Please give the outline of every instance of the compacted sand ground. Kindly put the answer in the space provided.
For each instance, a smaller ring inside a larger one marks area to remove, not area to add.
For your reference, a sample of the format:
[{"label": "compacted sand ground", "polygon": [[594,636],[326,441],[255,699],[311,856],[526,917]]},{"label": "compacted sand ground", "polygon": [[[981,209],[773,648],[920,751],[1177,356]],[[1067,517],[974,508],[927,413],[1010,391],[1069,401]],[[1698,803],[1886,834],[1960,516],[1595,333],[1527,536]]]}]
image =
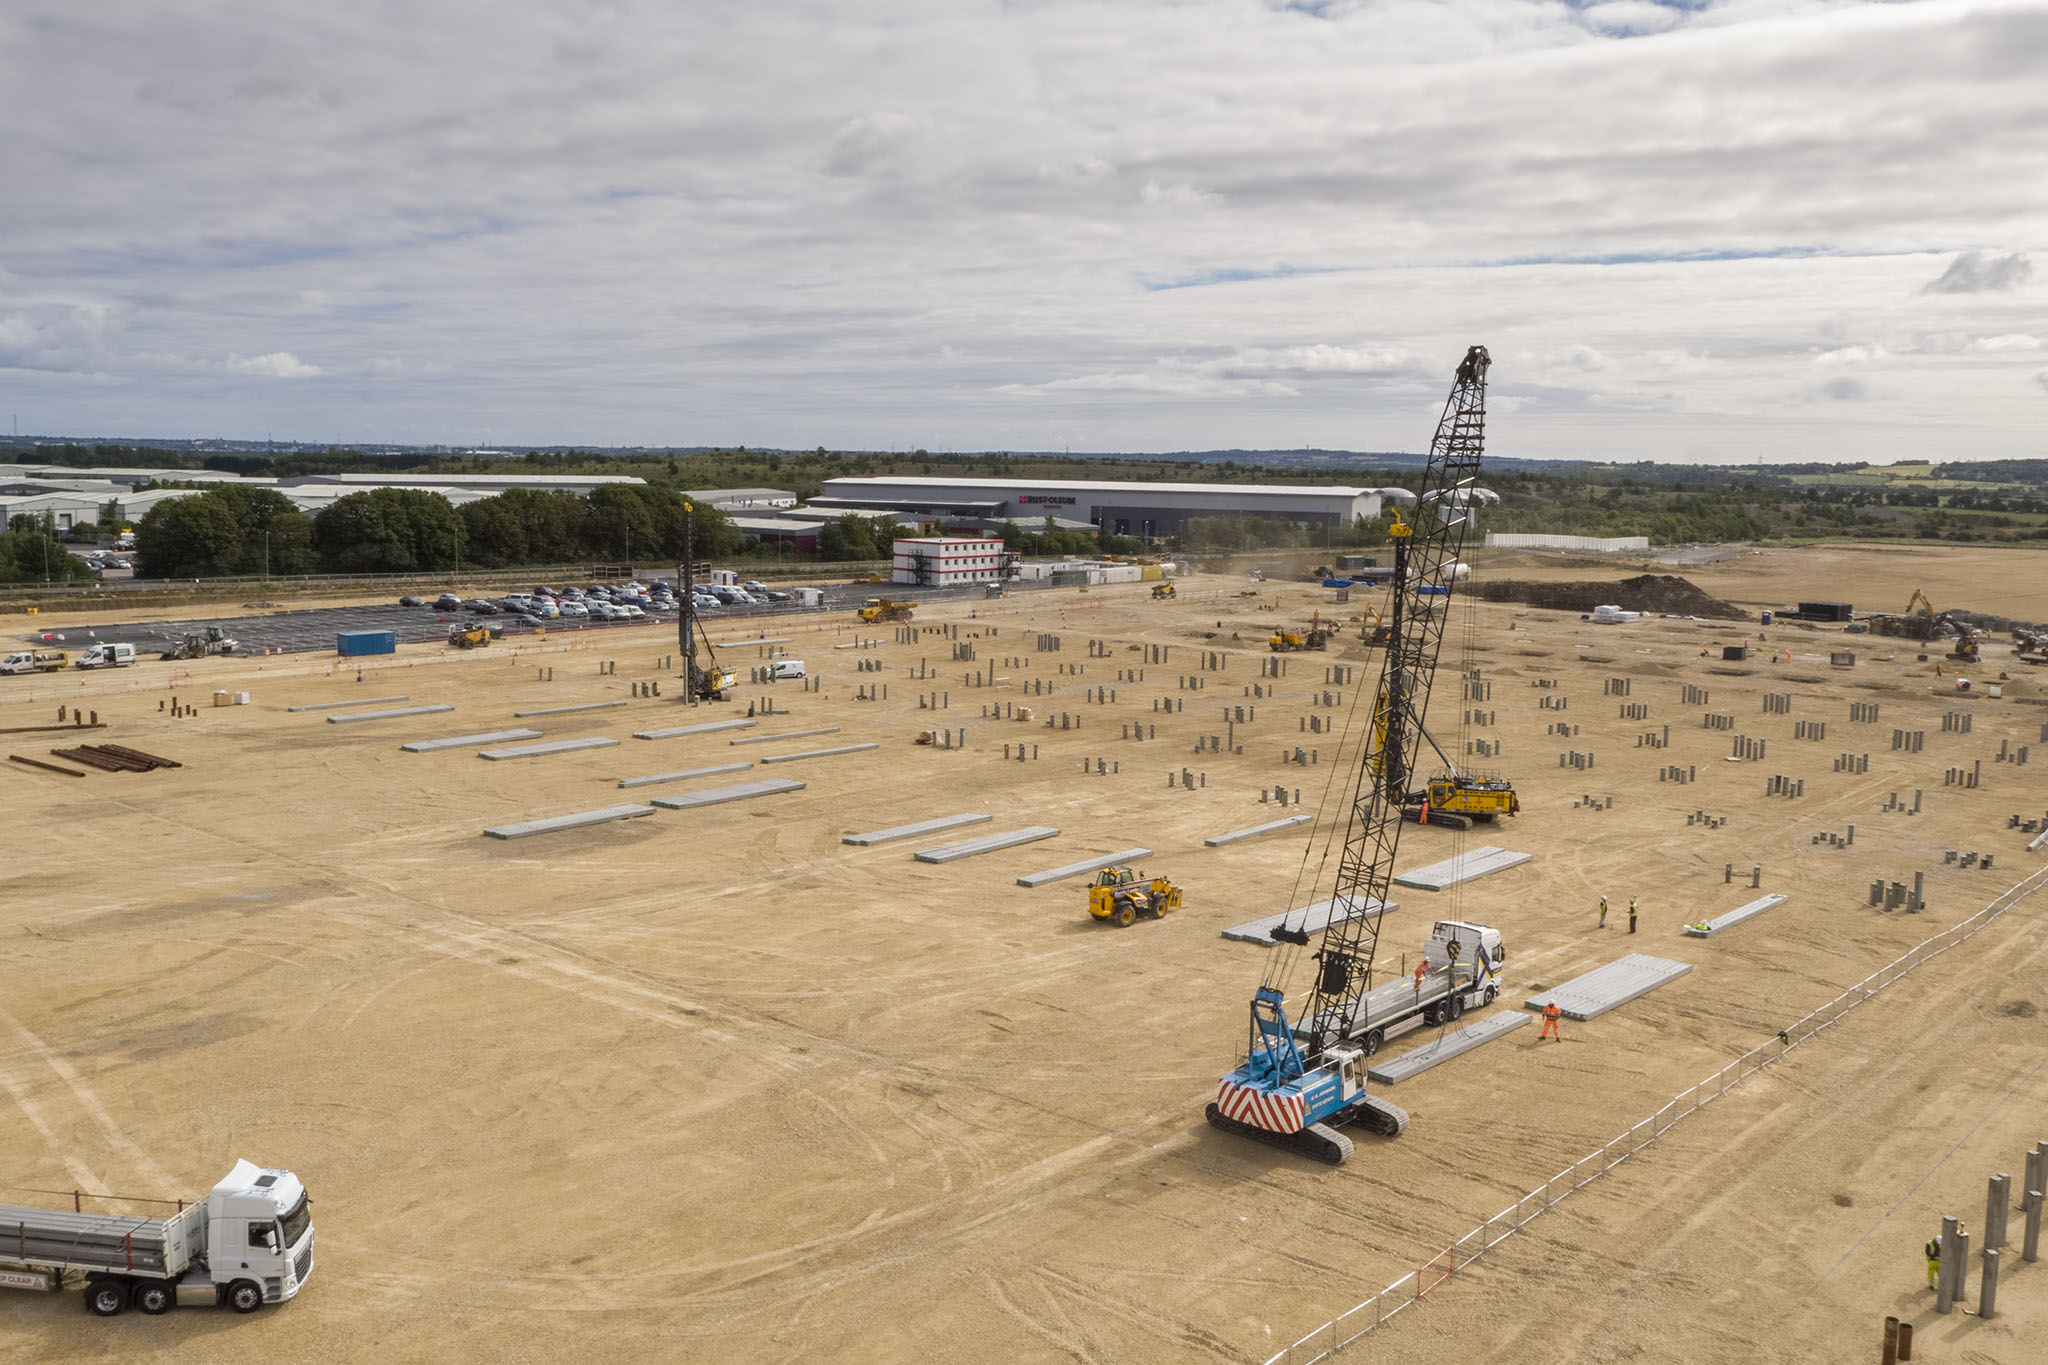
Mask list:
[{"label": "compacted sand ground", "polygon": [[[27,1359],[1264,1360],[1842,989],[2042,866],[2007,820],[2048,807],[2048,676],[1991,649],[1966,698],[1908,646],[1821,630],[1654,619],[1618,628],[1506,605],[1459,606],[1430,717],[1447,750],[1495,742],[1524,812],[1493,830],[1408,829],[1403,867],[1495,842],[1534,860],[1446,894],[1402,889],[1385,923],[1384,970],[1447,916],[1500,925],[1510,946],[1507,1007],[1630,950],[1694,963],[1690,976],[1545,1045],[1531,1027],[1395,1088],[1414,1126],[1331,1170],[1210,1131],[1201,1109],[1243,1043],[1247,1002],[1271,951],[1220,938],[1221,928],[1330,894],[1312,878],[1355,755],[1355,699],[1379,666],[1355,636],[1262,679],[1267,629],[1341,607],[1325,589],[1203,577],[1158,603],[1141,584],[920,611],[921,638],[818,617],[780,646],[728,645],[743,678],[773,647],[805,660],[819,687],[745,685],[730,705],[683,706],[667,627],[464,653],[425,646],[355,668],[301,655],[0,681],[0,726],[38,725],[81,703],[111,723],[94,737],[180,759],[179,770],[64,778],[0,764],[8,852],[0,879],[0,1184],[169,1196],[199,1194],[239,1156],[296,1169],[314,1194],[319,1269],[299,1300],[255,1315],[89,1318],[76,1296],[0,1295],[0,1354]],[[1919,1359],[2023,1364],[2045,1358],[2048,1272],[2010,1256],[1997,1319],[1934,1318],[1917,1251],[1945,1211],[1982,1223],[1985,1180],[2048,1134],[2048,895],[2035,896],[1550,1214],[1351,1354],[1365,1360],[1788,1361],[1873,1359],[1886,1313],[1921,1324]],[[1705,589],[1748,606],[1824,596],[1893,611],[1921,584],[1936,604],[2042,616],[2043,554],[1832,549],[1737,556],[1684,570]],[[1083,878],[1026,890],[1018,875],[1138,844],[1187,892],[1179,914],[1117,930],[1086,919]],[[486,826],[776,775],[803,791],[509,843],[481,837]],[[911,857],[937,839],[853,848],[843,835],[969,810],[995,819],[958,837],[1042,823],[1059,838],[938,866]],[[614,737],[618,746],[502,763],[399,745],[526,723],[554,738]],[[735,747],[726,733],[643,741],[633,731],[737,715],[769,695],[780,710],[745,735],[838,726],[838,734]],[[287,706],[397,693],[452,713],[342,726]],[[1203,839],[1287,814],[1258,796],[1283,783],[1318,824],[1214,850]],[[1770,890],[1789,903],[1711,941],[1679,930]],[[1916,916],[1869,909],[1868,884],[1922,873],[1930,908]],[[748,760],[752,771],[621,792],[619,778]],[[1594,927],[1600,894],[1642,903],[1640,933]],[[878,749],[764,766],[764,756],[867,741]],[[626,706],[515,721],[513,711],[621,699]],[[1735,734],[1766,741],[1763,760],[1727,762]],[[967,731],[953,750],[913,742],[932,727]],[[46,757],[50,736],[14,734],[8,751]],[[1195,752],[1209,734],[1233,734],[1243,753]],[[1974,790],[1944,784],[1947,769],[1982,766]],[[1806,784],[1797,799],[1764,794],[1777,774]],[[1893,750],[1894,729],[1924,731],[1920,752]],[[1751,661],[1723,664],[1718,646],[1748,639]],[[214,690],[249,690],[253,704],[215,708]],[[1224,705],[1258,711],[1229,732]]]}]

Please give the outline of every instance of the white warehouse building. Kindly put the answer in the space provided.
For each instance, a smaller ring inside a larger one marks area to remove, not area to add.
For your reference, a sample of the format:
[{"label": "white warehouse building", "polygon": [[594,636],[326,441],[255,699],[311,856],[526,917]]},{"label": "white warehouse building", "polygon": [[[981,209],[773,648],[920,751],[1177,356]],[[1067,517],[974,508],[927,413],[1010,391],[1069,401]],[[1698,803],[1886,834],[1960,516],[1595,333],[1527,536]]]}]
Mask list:
[{"label": "white warehouse building", "polygon": [[806,505],[813,510],[835,512],[893,512],[1013,521],[1026,528],[1048,516],[1091,523],[1103,533],[1156,538],[1180,533],[1193,518],[1238,515],[1273,517],[1310,525],[1347,525],[1359,518],[1377,518],[1386,502],[1413,502],[1416,495],[1404,489],[1300,485],[876,476],[827,479],[821,494]]}]

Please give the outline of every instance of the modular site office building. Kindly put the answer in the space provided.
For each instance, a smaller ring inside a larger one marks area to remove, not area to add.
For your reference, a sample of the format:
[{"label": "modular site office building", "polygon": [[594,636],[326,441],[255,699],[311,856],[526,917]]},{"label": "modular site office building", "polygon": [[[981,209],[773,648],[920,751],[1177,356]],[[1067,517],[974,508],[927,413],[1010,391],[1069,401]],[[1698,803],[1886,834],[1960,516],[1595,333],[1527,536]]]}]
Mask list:
[{"label": "modular site office building", "polygon": [[1152,538],[1181,534],[1191,519],[1230,516],[1272,517],[1312,526],[1344,526],[1360,518],[1377,518],[1388,502],[1414,503],[1415,494],[1405,489],[1338,486],[877,476],[828,479],[806,506],[815,511],[871,513],[898,512],[924,516],[1008,520],[1028,529],[1048,516],[1095,525],[1102,533]]},{"label": "modular site office building", "polygon": [[1018,574],[1021,556],[1007,549],[999,538],[931,537],[897,538],[893,543],[893,584],[938,587],[1003,581]]}]

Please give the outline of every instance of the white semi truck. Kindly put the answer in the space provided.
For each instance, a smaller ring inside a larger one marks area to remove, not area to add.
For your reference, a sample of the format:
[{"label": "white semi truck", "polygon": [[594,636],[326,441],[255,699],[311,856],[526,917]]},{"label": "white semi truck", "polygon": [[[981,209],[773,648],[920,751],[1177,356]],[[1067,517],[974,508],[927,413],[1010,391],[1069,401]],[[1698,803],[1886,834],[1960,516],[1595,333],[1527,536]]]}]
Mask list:
[{"label": "white semi truck", "polygon": [[[1325,1029],[1358,1046],[1367,1057],[1377,1053],[1386,1040],[1419,1028],[1451,1023],[1467,1009],[1491,1004],[1500,991],[1505,951],[1498,929],[1462,921],[1437,921],[1423,949],[1420,978],[1412,974],[1368,991],[1353,1004],[1347,1018],[1320,1020]],[[1311,1021],[1302,1020],[1292,1030],[1298,1038],[1308,1038]]]},{"label": "white semi truck", "polygon": [[0,1286],[61,1291],[68,1275],[83,1274],[85,1303],[94,1314],[113,1317],[132,1304],[146,1314],[162,1314],[177,1306],[227,1306],[242,1314],[291,1299],[303,1288],[313,1269],[314,1233],[306,1191],[294,1173],[238,1160],[232,1171],[201,1201],[167,1218],[145,1218],[36,1207],[0,1206]]}]

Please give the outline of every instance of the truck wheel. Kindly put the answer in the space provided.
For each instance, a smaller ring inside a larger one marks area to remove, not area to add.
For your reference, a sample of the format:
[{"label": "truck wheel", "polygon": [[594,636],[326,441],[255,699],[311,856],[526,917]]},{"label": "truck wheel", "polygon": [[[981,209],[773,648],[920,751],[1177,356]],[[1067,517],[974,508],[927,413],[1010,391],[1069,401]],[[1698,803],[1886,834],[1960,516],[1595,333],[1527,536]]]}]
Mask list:
[{"label": "truck wheel", "polygon": [[1425,1025],[1433,1027],[1441,1023],[1439,1007],[1433,1003],[1424,1007],[1423,1018]]},{"label": "truck wheel", "polygon": [[246,1314],[256,1312],[263,1304],[263,1296],[261,1288],[254,1281],[235,1281],[229,1288],[227,1298],[228,1305],[237,1313]]},{"label": "truck wheel", "polygon": [[128,1293],[125,1285],[111,1281],[97,1281],[88,1285],[85,1294],[86,1305],[94,1315],[110,1317],[120,1314],[128,1304]]},{"label": "truck wheel", "polygon": [[1484,1002],[1490,1005],[1497,998],[1498,992],[1498,987],[1494,984],[1489,984],[1486,988],[1484,994]]},{"label": "truck wheel", "polygon": [[134,1305],[147,1315],[161,1315],[170,1311],[175,1305],[175,1290],[167,1283],[152,1282],[137,1287],[133,1296]]},{"label": "truck wheel", "polygon": [[1363,1044],[1364,1054],[1369,1057],[1377,1054],[1383,1044],[1384,1038],[1383,1029],[1371,1029],[1363,1038]]},{"label": "truck wheel", "polygon": [[1451,996],[1446,1003],[1446,1012],[1449,1020],[1454,1021],[1461,1017],[1464,1009],[1465,1000],[1463,993],[1456,993]]}]

